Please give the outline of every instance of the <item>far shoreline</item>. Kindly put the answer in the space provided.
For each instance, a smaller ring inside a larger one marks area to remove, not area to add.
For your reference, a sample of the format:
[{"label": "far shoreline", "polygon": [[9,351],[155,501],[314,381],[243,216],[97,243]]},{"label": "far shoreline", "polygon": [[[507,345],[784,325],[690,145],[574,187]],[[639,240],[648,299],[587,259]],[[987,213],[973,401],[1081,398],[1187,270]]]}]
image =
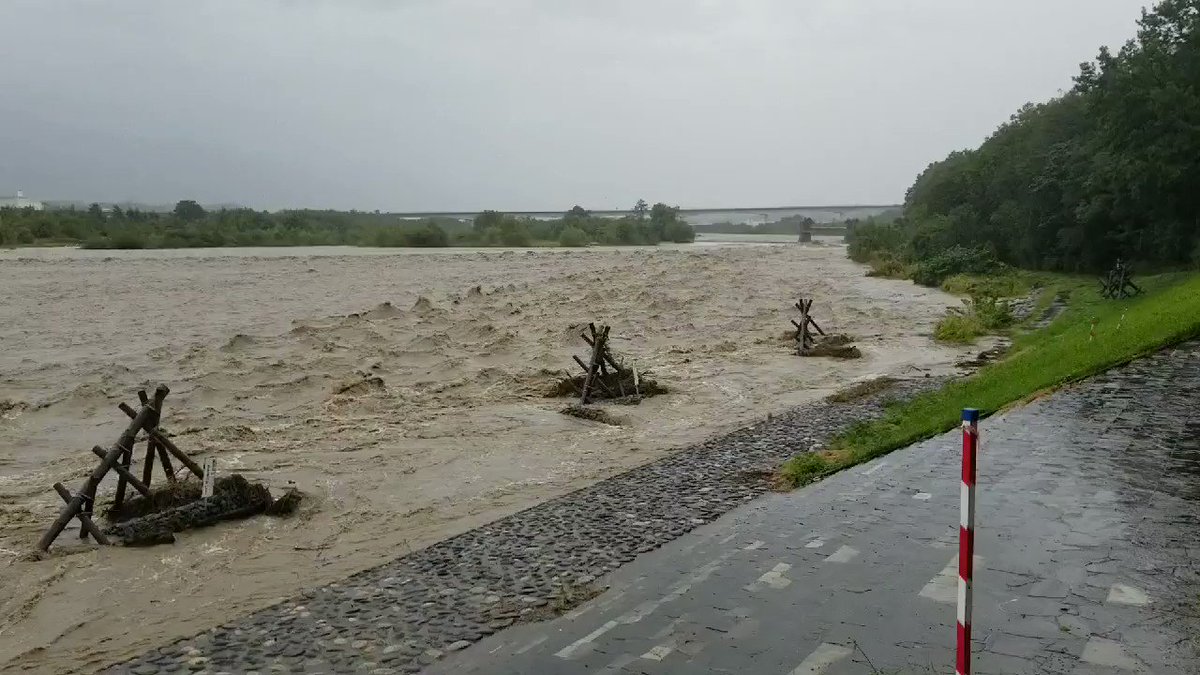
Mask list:
[{"label": "far shoreline", "polygon": [[[150,258],[154,257],[177,258],[248,257],[373,256],[434,254],[452,255],[478,253],[514,253],[622,251],[684,251],[729,246],[758,246],[792,244],[798,243],[792,235],[698,233],[695,241],[690,243],[661,243],[654,245],[615,245],[599,244],[577,247],[568,247],[555,245],[518,247],[492,246],[398,247],[378,247],[347,245],[301,245],[102,249],[85,248],[79,243],[58,243],[30,244],[0,248],[0,260],[89,260],[115,258]],[[817,246],[842,245],[842,236],[817,236],[813,240]]]}]

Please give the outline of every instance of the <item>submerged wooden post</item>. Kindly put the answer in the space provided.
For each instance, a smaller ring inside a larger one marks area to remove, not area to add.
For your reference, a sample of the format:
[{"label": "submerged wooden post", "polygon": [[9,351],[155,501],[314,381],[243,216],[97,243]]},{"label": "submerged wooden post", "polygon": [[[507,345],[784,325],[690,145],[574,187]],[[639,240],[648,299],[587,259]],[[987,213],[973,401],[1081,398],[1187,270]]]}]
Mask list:
[{"label": "submerged wooden post", "polygon": [[825,336],[824,332],[811,315],[811,310],[814,300],[802,298],[794,305],[799,311],[801,316],[799,321],[791,320],[792,325],[796,328],[795,338],[798,349],[802,351],[812,348],[815,344],[815,338],[809,327],[819,335]]},{"label": "submerged wooden post", "polygon": [[798,339],[801,349],[807,349],[810,345],[810,339],[808,331],[809,317],[804,301],[801,301],[801,306],[800,333]]},{"label": "submerged wooden post", "polygon": [[592,349],[592,356],[588,366],[581,395],[581,404],[587,404],[593,381],[597,373],[601,359],[603,358],[604,348],[607,340],[609,328],[606,326],[602,326],[600,331],[596,332],[594,324],[589,324],[593,334]]}]

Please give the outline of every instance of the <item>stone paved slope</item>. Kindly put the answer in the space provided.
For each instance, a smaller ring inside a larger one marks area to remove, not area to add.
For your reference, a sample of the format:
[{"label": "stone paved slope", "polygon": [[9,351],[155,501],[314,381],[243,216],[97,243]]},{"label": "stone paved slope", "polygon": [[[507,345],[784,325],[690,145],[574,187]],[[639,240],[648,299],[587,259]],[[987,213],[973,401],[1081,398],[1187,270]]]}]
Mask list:
[{"label": "stone paved slope", "polygon": [[518,622],[553,613],[555,606],[575,602],[596,590],[595,579],[768,491],[767,469],[852,423],[881,412],[881,397],[903,396],[937,384],[933,378],[904,382],[882,395],[845,404],[815,403],[748,427],[445,541],[329,586],[306,591],[293,599],[205,633],[150,652],[109,672],[348,672],[413,673],[444,655]]}]

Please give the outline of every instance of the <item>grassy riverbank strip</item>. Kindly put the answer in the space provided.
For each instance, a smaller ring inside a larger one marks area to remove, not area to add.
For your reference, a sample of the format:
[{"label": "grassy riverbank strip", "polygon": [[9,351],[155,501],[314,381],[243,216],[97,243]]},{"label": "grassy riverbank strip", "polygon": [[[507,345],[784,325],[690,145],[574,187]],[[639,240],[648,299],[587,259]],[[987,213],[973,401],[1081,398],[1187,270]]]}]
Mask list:
[{"label": "grassy riverbank strip", "polygon": [[1138,297],[1117,301],[1100,299],[1098,283],[1088,284],[1080,277],[1046,276],[1041,306],[1064,294],[1067,305],[1062,315],[1045,329],[1016,334],[1007,356],[964,379],[953,380],[943,388],[889,408],[880,420],[859,424],[832,439],[823,451],[801,454],[787,461],[779,471],[782,484],[793,487],[803,485],[835,472],[949,430],[959,424],[961,408],[974,406],[987,416],[1011,404],[1027,400],[1068,383],[1077,381],[1170,345],[1200,335],[1200,273],[1145,276],[1137,280],[1146,292]]}]

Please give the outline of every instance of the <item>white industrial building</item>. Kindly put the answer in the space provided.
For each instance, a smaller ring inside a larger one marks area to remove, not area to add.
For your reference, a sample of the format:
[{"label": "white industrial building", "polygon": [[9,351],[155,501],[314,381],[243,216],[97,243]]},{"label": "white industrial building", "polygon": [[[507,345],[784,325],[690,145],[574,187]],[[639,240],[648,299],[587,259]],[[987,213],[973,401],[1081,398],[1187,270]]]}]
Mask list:
[{"label": "white industrial building", "polygon": [[42,202],[29,199],[25,197],[22,191],[18,190],[15,197],[6,197],[0,196],[0,208],[29,208],[40,211],[45,208]]}]

